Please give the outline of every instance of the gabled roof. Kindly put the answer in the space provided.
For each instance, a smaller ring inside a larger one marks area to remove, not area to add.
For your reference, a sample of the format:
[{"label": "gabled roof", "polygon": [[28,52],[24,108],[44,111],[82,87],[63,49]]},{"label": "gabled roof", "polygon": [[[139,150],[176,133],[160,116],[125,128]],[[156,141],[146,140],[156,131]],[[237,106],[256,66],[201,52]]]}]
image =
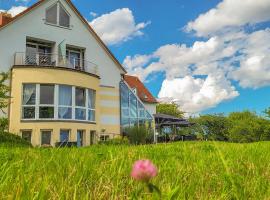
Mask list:
[{"label": "gabled roof", "polygon": [[139,79],[139,78],[135,76],[125,75],[124,74],[124,79],[130,87],[131,89],[136,88],[137,95],[141,100],[142,101],[148,103],[158,103],[157,101],[149,91]]},{"label": "gabled roof", "polygon": [[[127,73],[127,72],[123,66],[121,64],[115,57],[109,49],[97,34],[86,20],[81,14],[72,2],[71,0],[65,0],[70,6],[73,10],[78,16],[81,20],[84,23],[100,45],[105,51],[112,59],[117,66],[124,72],[123,74]],[[46,1],[48,0],[38,0],[37,2],[22,12],[13,17],[10,22],[9,22],[3,26],[0,26],[0,31],[7,26],[12,23],[12,22],[17,20],[33,10]]]}]

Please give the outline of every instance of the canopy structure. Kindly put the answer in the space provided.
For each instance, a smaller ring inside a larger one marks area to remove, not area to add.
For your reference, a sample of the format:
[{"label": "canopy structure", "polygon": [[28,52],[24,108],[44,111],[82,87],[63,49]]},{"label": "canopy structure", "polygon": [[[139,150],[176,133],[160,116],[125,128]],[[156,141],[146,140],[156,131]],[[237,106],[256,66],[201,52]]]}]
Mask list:
[{"label": "canopy structure", "polygon": [[165,126],[178,127],[188,127],[194,125],[194,123],[191,123],[185,119],[181,118],[178,118],[170,115],[162,114],[154,114],[155,120],[156,128],[161,128]]},{"label": "canopy structure", "polygon": [[[162,114],[154,114],[155,121],[156,127],[156,131],[157,129],[160,134],[164,129],[168,128],[171,132],[170,136],[167,136],[167,134],[163,135],[157,136],[157,142],[163,142],[176,141],[177,137],[178,137],[176,133],[177,131],[177,129],[187,127],[193,126],[196,123],[192,123],[185,119],[176,117],[170,115]],[[181,135],[183,136],[179,136],[182,141],[186,140],[190,140],[191,139],[187,138],[191,136]]]}]

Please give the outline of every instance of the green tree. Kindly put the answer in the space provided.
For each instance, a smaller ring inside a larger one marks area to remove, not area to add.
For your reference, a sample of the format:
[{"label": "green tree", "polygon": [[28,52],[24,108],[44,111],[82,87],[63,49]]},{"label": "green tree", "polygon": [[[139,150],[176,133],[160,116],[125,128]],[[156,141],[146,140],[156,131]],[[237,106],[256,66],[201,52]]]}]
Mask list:
[{"label": "green tree", "polygon": [[270,118],[270,107],[266,109],[262,112],[265,114],[267,118]]},{"label": "green tree", "polygon": [[227,117],[222,114],[210,114],[206,115],[202,115],[196,118],[190,119],[190,121],[194,122],[199,126],[201,127],[202,131],[202,132],[207,135],[205,137],[210,140],[226,141],[228,140],[228,136],[229,130],[231,126],[230,122]]},{"label": "green tree", "polygon": [[0,75],[0,110],[5,114],[4,109],[7,108],[9,101],[8,101],[10,97],[9,94],[10,89],[7,85],[6,83],[9,78],[9,73],[1,72]]},{"label": "green tree", "polygon": [[160,103],[159,105],[158,103],[156,110],[157,108],[157,113],[170,115],[173,116],[181,118],[183,118],[184,114],[184,112],[180,110],[179,106],[177,104],[173,103],[169,104],[171,103]]},{"label": "green tree", "polygon": [[232,125],[231,129],[229,131],[229,140],[233,142],[254,142],[258,141],[269,140],[270,138],[270,121],[259,116],[254,112],[246,111],[242,111],[244,112],[233,112],[229,114],[228,118]]}]

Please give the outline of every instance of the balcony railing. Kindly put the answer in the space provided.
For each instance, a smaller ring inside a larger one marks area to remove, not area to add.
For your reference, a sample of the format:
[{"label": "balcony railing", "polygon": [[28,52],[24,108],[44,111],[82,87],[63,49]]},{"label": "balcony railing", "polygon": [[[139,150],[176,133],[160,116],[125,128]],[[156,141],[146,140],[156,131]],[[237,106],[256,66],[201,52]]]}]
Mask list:
[{"label": "balcony railing", "polygon": [[14,65],[19,66],[43,66],[56,67],[60,67],[82,71],[93,74],[98,75],[98,66],[92,62],[81,59],[74,58],[62,56],[55,54],[51,54],[31,53],[15,53],[14,61]]}]

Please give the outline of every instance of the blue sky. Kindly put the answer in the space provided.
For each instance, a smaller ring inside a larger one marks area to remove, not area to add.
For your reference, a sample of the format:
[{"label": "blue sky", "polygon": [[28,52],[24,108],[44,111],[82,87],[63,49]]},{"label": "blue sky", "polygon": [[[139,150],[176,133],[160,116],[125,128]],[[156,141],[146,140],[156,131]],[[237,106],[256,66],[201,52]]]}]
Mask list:
[{"label": "blue sky", "polygon": [[[259,112],[270,106],[270,32],[268,28],[270,24],[270,0],[249,1],[233,0],[172,0],[168,1],[154,0],[141,1],[135,0],[72,0],[78,9],[94,28],[119,60],[128,70],[130,74],[134,74],[140,77],[152,93],[163,101],[175,101],[182,108],[189,113],[225,113],[247,109]],[[27,7],[37,1],[17,0],[0,0],[0,10],[10,10],[12,6],[19,7]]]}]

